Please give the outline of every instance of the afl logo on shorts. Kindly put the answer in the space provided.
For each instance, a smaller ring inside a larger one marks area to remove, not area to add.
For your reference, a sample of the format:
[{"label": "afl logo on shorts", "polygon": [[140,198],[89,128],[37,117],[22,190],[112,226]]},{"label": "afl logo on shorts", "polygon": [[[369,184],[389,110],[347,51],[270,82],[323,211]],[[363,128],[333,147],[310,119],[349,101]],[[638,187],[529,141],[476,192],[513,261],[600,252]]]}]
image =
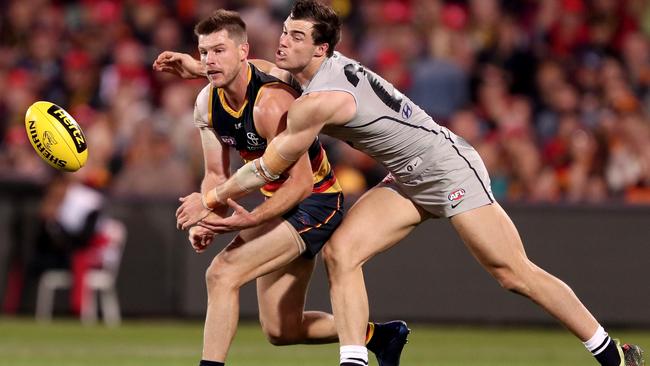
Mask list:
[{"label": "afl logo on shorts", "polygon": [[402,109],[402,117],[405,119],[409,119],[412,114],[413,111],[411,105],[407,103],[405,103]]},{"label": "afl logo on shorts", "polygon": [[456,201],[461,200],[464,196],[466,192],[464,189],[460,188],[452,192],[448,195],[448,200],[451,201]]}]

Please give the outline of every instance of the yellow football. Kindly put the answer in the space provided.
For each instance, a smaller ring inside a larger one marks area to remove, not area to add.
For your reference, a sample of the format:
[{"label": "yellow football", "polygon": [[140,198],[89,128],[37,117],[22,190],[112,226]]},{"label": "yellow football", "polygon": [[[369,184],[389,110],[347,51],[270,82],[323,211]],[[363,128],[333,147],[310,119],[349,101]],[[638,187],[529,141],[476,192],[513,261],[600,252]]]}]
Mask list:
[{"label": "yellow football", "polygon": [[88,153],[86,139],[80,127],[71,115],[62,108],[52,103],[44,101],[38,101],[31,105],[26,112],[25,123],[27,134],[32,145],[41,158],[54,168],[70,172],[76,171],[86,164]]}]

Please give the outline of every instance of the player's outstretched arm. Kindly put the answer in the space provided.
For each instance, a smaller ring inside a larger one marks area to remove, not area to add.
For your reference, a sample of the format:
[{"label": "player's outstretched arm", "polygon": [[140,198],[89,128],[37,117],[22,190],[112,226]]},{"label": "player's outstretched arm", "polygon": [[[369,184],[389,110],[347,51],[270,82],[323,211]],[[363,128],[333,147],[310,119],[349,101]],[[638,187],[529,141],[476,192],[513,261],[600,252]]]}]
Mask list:
[{"label": "player's outstretched arm", "polygon": [[[276,190],[271,198],[266,200],[250,213],[231,199],[226,202],[234,210],[234,214],[224,219],[206,218],[198,224],[219,233],[235,231],[259,225],[269,220],[280,216],[295,206],[306,197],[310,195],[313,188],[313,175],[310,161],[306,152],[288,169],[286,181]],[[273,141],[276,135],[286,128],[287,111],[294,100],[294,93],[285,86],[279,85],[265,88],[255,107],[255,126],[259,133],[269,141]]]},{"label": "player's outstretched arm", "polygon": [[205,193],[226,181],[229,175],[229,156],[228,149],[223,147],[214,130],[204,127],[200,129],[205,165],[204,169],[205,173],[201,186],[201,191],[192,193],[179,199],[181,203],[176,212],[177,223],[177,227],[184,230],[188,229],[212,213],[218,217],[223,217],[226,213],[227,207],[223,206],[213,207],[215,208],[208,207],[206,203],[203,199]]},{"label": "player's outstretched arm", "polygon": [[215,207],[226,205],[228,198],[237,198],[245,195],[269,182],[276,180],[306,152],[324,125],[334,116],[336,107],[319,108],[319,105],[326,104],[325,96],[307,95],[297,99],[290,107],[287,120],[287,128],[275,138],[268,146],[263,156],[246,164],[234,173],[224,184],[209,191],[205,197],[205,201],[209,207]]},{"label": "player's outstretched arm", "polygon": [[301,88],[299,83],[293,76],[290,72],[285,70],[278,67],[273,63],[265,60],[259,59],[252,59],[248,61],[260,70],[265,73],[273,76],[292,86],[296,90],[300,90]]},{"label": "player's outstretched arm", "polygon": [[194,59],[191,55],[172,51],[164,51],[157,57],[152,66],[155,71],[166,72],[173,74],[185,79],[192,79],[205,77],[206,74],[205,67],[200,60]]},{"label": "player's outstretched arm", "polygon": [[208,104],[211,91],[210,86],[206,86],[199,94],[197,98],[194,113],[194,120],[195,126],[199,128],[204,158],[204,169],[205,173],[201,186],[201,192],[195,192],[180,198],[181,204],[176,213],[178,228],[187,229],[211,213],[221,216],[225,215],[228,207],[222,207],[208,208],[203,201],[203,194],[226,181],[230,175],[230,170],[229,149],[222,144],[215,130],[209,127]]}]

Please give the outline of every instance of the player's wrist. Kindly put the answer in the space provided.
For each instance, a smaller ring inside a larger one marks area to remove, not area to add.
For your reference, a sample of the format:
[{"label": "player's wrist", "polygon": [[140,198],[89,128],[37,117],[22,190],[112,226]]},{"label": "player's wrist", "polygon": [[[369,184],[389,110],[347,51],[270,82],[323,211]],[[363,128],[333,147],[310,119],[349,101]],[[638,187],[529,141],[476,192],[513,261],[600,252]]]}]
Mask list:
[{"label": "player's wrist", "polygon": [[204,208],[210,211],[213,211],[221,206],[226,205],[226,202],[224,202],[220,199],[216,188],[210,190],[201,196],[202,200],[201,201]]},{"label": "player's wrist", "polygon": [[207,76],[207,68],[201,61],[190,57],[193,63],[194,63],[194,67],[190,70],[193,74],[194,77],[198,78]]},{"label": "player's wrist", "polygon": [[201,203],[204,209],[209,210],[207,211],[212,211],[215,209],[208,204],[207,194],[201,194]]},{"label": "player's wrist", "polygon": [[264,214],[263,210],[260,210],[260,207],[256,208],[250,212],[250,216],[252,224],[252,226],[256,226],[266,221],[266,216],[268,216]]}]

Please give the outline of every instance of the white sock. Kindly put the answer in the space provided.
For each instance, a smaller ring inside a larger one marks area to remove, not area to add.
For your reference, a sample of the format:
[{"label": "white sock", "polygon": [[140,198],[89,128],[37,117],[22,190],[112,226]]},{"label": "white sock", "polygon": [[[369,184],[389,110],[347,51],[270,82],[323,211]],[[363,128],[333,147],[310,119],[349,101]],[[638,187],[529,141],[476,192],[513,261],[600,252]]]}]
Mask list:
[{"label": "white sock", "polygon": [[363,366],[368,366],[368,352],[366,346],[352,345],[340,346],[340,363],[342,364],[346,363],[349,364],[353,364]]},{"label": "white sock", "polygon": [[607,346],[611,340],[607,333],[602,326],[599,326],[594,335],[590,339],[583,343],[588,350],[595,356],[602,352]]}]

